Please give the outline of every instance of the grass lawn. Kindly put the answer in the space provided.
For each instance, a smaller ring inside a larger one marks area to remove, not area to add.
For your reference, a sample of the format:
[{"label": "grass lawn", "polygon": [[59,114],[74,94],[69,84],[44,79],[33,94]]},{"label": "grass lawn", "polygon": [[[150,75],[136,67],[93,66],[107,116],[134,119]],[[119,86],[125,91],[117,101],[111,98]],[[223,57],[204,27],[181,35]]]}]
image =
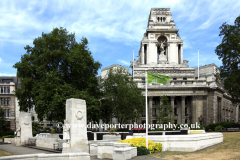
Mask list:
[{"label": "grass lawn", "polygon": [[1,150],[0,151],[0,157],[5,156],[9,156],[14,155],[14,154]]},{"label": "grass lawn", "polygon": [[163,158],[171,160],[179,159],[190,160],[194,159],[205,160],[224,160],[233,159],[240,160],[240,132],[223,132],[224,139],[224,143],[221,144],[207,149],[202,151],[189,153],[190,152],[167,152],[159,153],[151,155],[150,156],[158,158]]}]

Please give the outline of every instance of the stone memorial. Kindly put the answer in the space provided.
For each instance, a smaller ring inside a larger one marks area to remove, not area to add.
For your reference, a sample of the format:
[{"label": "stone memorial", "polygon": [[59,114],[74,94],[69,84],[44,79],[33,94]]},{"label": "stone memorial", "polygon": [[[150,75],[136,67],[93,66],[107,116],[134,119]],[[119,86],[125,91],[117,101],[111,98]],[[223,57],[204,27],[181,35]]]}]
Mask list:
[{"label": "stone memorial", "polygon": [[17,128],[17,135],[16,146],[18,146],[25,145],[25,141],[28,141],[29,138],[32,138],[32,128],[31,113],[24,112],[20,112],[19,117],[19,126]]},{"label": "stone memorial", "polygon": [[68,153],[89,152],[88,142],[87,133],[87,126],[86,128],[87,122],[86,104],[85,100],[72,98],[71,99],[67,99],[66,104],[66,120],[64,121],[63,132],[63,138],[65,141],[65,143],[63,143],[63,148],[62,153]]}]

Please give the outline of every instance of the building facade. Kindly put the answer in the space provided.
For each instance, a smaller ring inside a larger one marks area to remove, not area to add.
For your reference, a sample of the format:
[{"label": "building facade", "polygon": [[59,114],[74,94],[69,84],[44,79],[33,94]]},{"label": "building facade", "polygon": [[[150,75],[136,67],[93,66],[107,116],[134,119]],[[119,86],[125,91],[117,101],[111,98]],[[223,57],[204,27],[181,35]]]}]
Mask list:
[{"label": "building facade", "polygon": [[15,77],[0,77],[0,87],[1,91],[0,92],[0,105],[4,111],[4,115],[6,119],[7,123],[7,126],[6,126],[8,130],[15,130],[16,124],[16,100],[14,91],[17,86],[17,78]]},{"label": "building facade", "polygon": [[[188,60],[183,60],[183,41],[178,32],[179,30],[175,28],[175,24],[172,18],[172,15],[169,8],[152,8],[148,20],[148,27],[141,42],[141,46],[139,52],[138,59],[131,64],[131,68],[133,65],[133,74],[134,80],[142,91],[143,95],[145,95],[145,71],[156,74],[168,75],[171,79],[165,85],[161,84],[151,83],[147,86],[148,90],[148,118],[149,123],[157,123],[156,119],[153,117],[158,114],[156,106],[160,104],[161,97],[164,95],[168,96],[169,103],[172,107],[175,117],[174,122],[180,124],[193,124],[197,122],[204,125],[224,121],[233,121],[238,122],[239,112],[239,106],[233,106],[230,100],[230,97],[224,89],[222,85],[215,82],[215,74],[217,66],[214,64],[203,66],[199,68],[199,78],[198,75],[198,68],[188,67]],[[142,119],[138,119],[138,123],[144,123],[147,118],[143,115]]]}]

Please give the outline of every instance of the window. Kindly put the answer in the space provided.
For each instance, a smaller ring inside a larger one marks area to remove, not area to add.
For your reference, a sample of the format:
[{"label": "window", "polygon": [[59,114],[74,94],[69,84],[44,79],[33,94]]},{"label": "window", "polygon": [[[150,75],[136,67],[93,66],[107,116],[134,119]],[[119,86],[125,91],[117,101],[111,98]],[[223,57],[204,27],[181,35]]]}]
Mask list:
[{"label": "window", "polygon": [[177,80],[177,78],[173,78],[173,80]]},{"label": "window", "polygon": [[185,107],[185,116],[188,116],[187,111],[187,107]]},{"label": "window", "polygon": [[4,98],[1,98],[1,105],[4,105]]},{"label": "window", "polygon": [[7,105],[7,98],[4,98],[4,103],[5,101],[4,105]]},{"label": "window", "polygon": [[4,87],[4,93],[6,93],[6,87]]},{"label": "window", "polygon": [[5,117],[8,117],[8,111],[9,110],[5,109]]},{"label": "window", "polygon": [[8,105],[10,105],[10,98],[8,98]]},{"label": "window", "polygon": [[156,124],[158,122],[155,120],[153,120],[152,124]]},{"label": "window", "polygon": [[8,117],[11,117],[11,113],[9,108],[8,111]]},{"label": "window", "polygon": [[142,124],[146,124],[146,121],[144,120],[142,120]]},{"label": "window", "polygon": [[1,87],[1,93],[3,93],[3,87]]},{"label": "window", "polygon": [[152,116],[156,116],[156,108],[152,108]]},{"label": "window", "polygon": [[174,108],[174,115],[177,116],[177,108]]},{"label": "window", "polygon": [[145,111],[142,113],[142,117],[146,117],[146,112]]},{"label": "window", "polygon": [[10,127],[11,124],[10,121],[7,121],[6,126],[7,127],[11,128]]},{"label": "window", "polygon": [[187,119],[185,119],[185,124],[187,124]]},{"label": "window", "polygon": [[3,83],[7,83],[12,82],[12,79],[3,79],[2,81]]},{"label": "window", "polygon": [[183,78],[183,80],[187,80],[187,78]]},{"label": "window", "polygon": [[145,78],[142,78],[142,83],[145,83]]},{"label": "window", "polygon": [[177,124],[177,120],[174,120],[174,124]]},{"label": "window", "polygon": [[10,87],[7,87],[7,93],[10,93]]},{"label": "window", "polygon": [[156,100],[155,96],[152,100],[152,105],[158,105],[156,104]]}]

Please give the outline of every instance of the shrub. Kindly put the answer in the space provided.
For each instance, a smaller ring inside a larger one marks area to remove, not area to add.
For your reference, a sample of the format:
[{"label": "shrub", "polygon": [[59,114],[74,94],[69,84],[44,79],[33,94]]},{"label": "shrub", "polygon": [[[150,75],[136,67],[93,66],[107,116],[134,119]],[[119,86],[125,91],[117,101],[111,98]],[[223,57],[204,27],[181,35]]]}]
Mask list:
[{"label": "shrub", "polygon": [[220,131],[222,130],[220,129],[224,128],[220,125],[219,124],[216,128],[215,126],[215,131],[219,132]]},{"label": "shrub", "polygon": [[117,131],[113,128],[115,127],[110,127],[109,133],[110,132],[115,132]]},{"label": "shrub", "polygon": [[[131,139],[127,139],[118,141],[118,143],[130,143],[130,146],[139,147],[143,146],[146,147],[146,139],[144,138],[133,138]],[[161,143],[157,143],[157,146],[153,141],[149,140],[148,141],[148,147],[150,154],[156,152],[160,152],[162,149],[162,145]]]},{"label": "shrub", "polygon": [[38,122],[32,122],[32,130],[38,132],[39,130],[39,126],[40,126]]},{"label": "shrub", "polygon": [[54,128],[52,128],[50,133],[56,133],[56,132]]},{"label": "shrub", "polygon": [[43,131],[47,131],[45,124],[42,129]]},{"label": "shrub", "polygon": [[34,131],[33,130],[32,134],[34,138],[38,132]]},{"label": "shrub", "polygon": [[149,151],[146,147],[142,146],[141,147],[137,147],[137,156],[144,155],[150,154],[149,153]]}]

